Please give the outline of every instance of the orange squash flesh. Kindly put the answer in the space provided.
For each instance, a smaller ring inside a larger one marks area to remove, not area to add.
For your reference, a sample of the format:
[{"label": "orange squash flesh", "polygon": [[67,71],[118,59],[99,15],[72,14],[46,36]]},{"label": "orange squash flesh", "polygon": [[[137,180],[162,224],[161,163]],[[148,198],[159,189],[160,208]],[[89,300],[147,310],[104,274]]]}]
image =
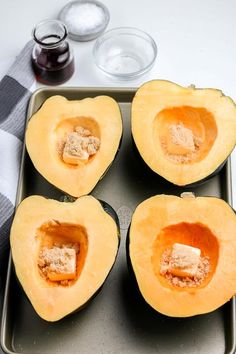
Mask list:
[{"label": "orange squash flesh", "polygon": [[[111,164],[115,157],[118,150],[122,134],[122,121],[119,107],[116,101],[107,96],[100,96],[93,98],[88,98],[81,100],[70,101],[61,96],[52,96],[46,100],[40,109],[31,117],[26,130],[26,148],[35,167],[48,181],[61,190],[75,197],[79,197],[90,193]],[[69,134],[75,131],[76,128],[83,128],[89,130],[92,136],[99,139],[100,143],[98,151],[87,159],[83,160],[68,157],[64,161],[63,154],[66,140]]]},{"label": "orange squash flesh", "polygon": [[[114,263],[117,254],[119,243],[119,233],[117,225],[113,218],[104,209],[101,203],[92,196],[79,197],[74,203],[60,202],[38,196],[30,196],[22,201],[18,207],[13,222],[10,235],[11,251],[17,277],[38,315],[48,321],[56,321],[81,308],[88,303],[101,287],[106,279]],[[40,272],[38,264],[40,250],[44,247],[50,247],[56,244],[79,243],[79,251],[77,259],[76,278],[69,281],[68,287],[58,282],[45,279]]]},{"label": "orange squash flesh", "polygon": [[[157,195],[146,200],[137,207],[133,215],[130,227],[128,242],[128,252],[131,265],[140,291],[146,302],[156,310],[166,315],[174,317],[188,317],[213,311],[228,301],[236,292],[236,215],[227,203],[220,199],[211,197],[181,198],[169,195]],[[169,283],[160,271],[161,256],[165,250],[177,243],[201,249],[201,255],[209,257],[210,268],[208,274],[201,284],[194,287],[179,287]]]},{"label": "orange squash flesh", "polygon": [[233,100],[223,94],[219,89],[198,89],[193,86],[185,87],[163,80],[153,80],[144,84],[138,89],[132,102],[131,119],[132,135],[139,154],[146,164],[156,173],[175,185],[184,186],[201,182],[214,175],[218,172],[236,145],[236,106]]}]

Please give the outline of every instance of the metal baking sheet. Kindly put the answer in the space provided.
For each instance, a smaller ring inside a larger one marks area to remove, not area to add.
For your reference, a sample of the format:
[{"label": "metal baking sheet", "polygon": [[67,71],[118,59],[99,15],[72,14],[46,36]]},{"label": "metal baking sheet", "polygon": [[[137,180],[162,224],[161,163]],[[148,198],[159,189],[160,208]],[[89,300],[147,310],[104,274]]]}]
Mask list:
[{"label": "metal baking sheet", "polygon": [[[36,91],[32,96],[28,111],[28,118],[37,110],[48,97],[57,94],[63,95],[69,99],[79,99],[101,95],[108,95],[114,98],[119,103],[122,113],[124,128],[123,139],[119,153],[105,177],[99,182],[92,193],[95,197],[107,201],[117,211],[121,225],[121,243],[117,260],[113,269],[101,292],[86,308],[55,323],[49,323],[41,319],[35,312],[16,280],[11,258],[9,264],[2,319],[1,342],[2,348],[6,353],[55,354],[63,353],[74,354],[80,353],[85,354],[115,354],[119,353],[130,354],[181,354],[185,353],[192,354],[233,354],[235,349],[235,298],[213,313],[187,318],[170,318],[157,313],[147,305],[132,287],[126,263],[125,246],[126,235],[132,213],[137,205],[145,199],[153,195],[162,193],[180,195],[186,188],[175,187],[156,175],[146,167],[140,166],[139,161],[133,152],[130,129],[130,107],[136,89],[90,88],[47,88]],[[26,151],[24,149],[18,192],[18,202],[29,195],[37,194],[52,198],[59,199],[62,193],[43,178],[34,168]],[[201,186],[193,189],[196,195],[221,197],[231,204],[231,184],[230,161],[228,161],[220,174]]]}]

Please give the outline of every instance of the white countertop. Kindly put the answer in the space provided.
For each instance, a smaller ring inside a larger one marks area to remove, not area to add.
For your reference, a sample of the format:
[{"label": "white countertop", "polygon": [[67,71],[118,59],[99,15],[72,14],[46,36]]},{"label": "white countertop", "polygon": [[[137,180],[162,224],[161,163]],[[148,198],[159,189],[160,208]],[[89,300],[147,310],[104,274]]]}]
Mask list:
[{"label": "white countertop", "polygon": [[[133,0],[120,1],[116,0],[103,0],[104,4],[108,7],[111,17],[108,29],[123,26],[130,26],[137,27],[146,31],[154,37],[158,47],[158,57],[152,71],[136,80],[125,82],[112,81],[96,69],[93,62],[92,51],[94,41],[83,43],[72,42],[76,63],[76,71],[72,79],[67,82],[66,86],[124,86],[137,87],[142,83],[154,78],[165,79],[184,85],[194,84],[198,87],[212,87],[221,89],[225,94],[231,96],[236,102],[236,48],[235,43],[236,23],[235,19],[236,7],[236,0],[200,0],[196,1],[182,0],[177,1],[165,0],[147,0],[143,1]],[[10,65],[25,43],[30,39],[32,28],[40,21],[47,18],[56,18],[60,9],[69,1],[63,0],[42,0],[38,1],[26,0],[18,0],[5,1],[1,0],[0,5],[0,76],[4,75]],[[233,175],[233,183],[236,187],[236,150],[232,155]],[[234,206],[236,206],[236,189],[234,187]]]}]

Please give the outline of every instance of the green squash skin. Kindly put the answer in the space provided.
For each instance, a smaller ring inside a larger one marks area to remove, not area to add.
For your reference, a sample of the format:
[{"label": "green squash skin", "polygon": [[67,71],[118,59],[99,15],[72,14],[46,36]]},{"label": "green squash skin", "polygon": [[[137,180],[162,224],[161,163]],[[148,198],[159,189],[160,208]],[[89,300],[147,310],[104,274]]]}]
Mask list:
[{"label": "green squash skin", "polygon": [[[118,241],[117,252],[113,263],[103,283],[92,296],[88,301],[79,307],[77,309],[66,315],[62,318],[58,320],[54,321],[48,321],[40,317],[34,309],[36,315],[43,321],[47,322],[51,322],[55,323],[61,321],[71,315],[82,310],[87,307],[88,304],[98,295],[109,276],[113,268],[117,258],[120,244],[120,225],[118,216],[114,209],[107,203],[105,201],[99,200],[98,200],[102,206],[105,212],[111,216],[115,222],[117,227],[117,233]],[[23,287],[20,282],[17,276],[13,260],[12,259],[14,275],[21,290],[25,295],[28,301],[32,307],[33,307],[27,295],[24,291]],[[73,202],[77,199],[76,198],[66,195],[67,196],[62,196],[60,199],[61,202]]]},{"label": "green squash skin", "polygon": [[142,168],[148,168],[149,171],[155,174],[164,182],[167,182],[174,186],[178,187],[179,188],[193,188],[198,187],[204,184],[211,179],[220,173],[220,172],[226,163],[228,158],[230,155],[232,151],[231,150],[228,156],[216,169],[216,170],[209,175],[202,179],[198,181],[189,184],[178,186],[180,185],[173,184],[175,183],[169,181],[165,178],[153,170],[151,168],[144,160],[139,152],[133,137],[132,135],[132,143],[134,154],[139,162],[142,166]]},{"label": "green squash skin", "polygon": [[130,229],[132,221],[131,222],[127,231],[126,242],[126,257],[127,267],[129,274],[131,282],[131,286],[133,287],[135,291],[137,291],[139,296],[141,297],[145,304],[152,308],[145,300],[139,288],[137,279],[133,268],[130,256],[129,246],[130,244]]},{"label": "green squash skin", "polygon": [[130,240],[130,232],[131,222],[127,231],[126,242],[126,255],[127,267],[133,282],[134,282],[138,289],[139,290],[138,284],[137,281],[132,265],[131,261],[129,248]]},{"label": "green squash skin", "polygon": [[127,231],[126,242],[126,257],[127,267],[130,279],[129,285],[132,289],[132,291],[135,291],[142,303],[143,304],[148,308],[152,310],[158,314],[159,315],[163,316],[168,317],[160,313],[155,309],[146,301],[141,292],[139,287],[138,283],[132,264],[130,256],[129,248],[130,240],[130,230],[131,222]]}]

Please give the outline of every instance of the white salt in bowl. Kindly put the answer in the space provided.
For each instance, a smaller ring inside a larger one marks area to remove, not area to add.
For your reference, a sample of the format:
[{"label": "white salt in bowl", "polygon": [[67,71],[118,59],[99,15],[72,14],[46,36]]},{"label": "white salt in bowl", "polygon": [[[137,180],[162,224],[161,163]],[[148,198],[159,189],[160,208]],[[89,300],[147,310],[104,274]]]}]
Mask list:
[{"label": "white salt in bowl", "polygon": [[98,38],[93,49],[94,60],[96,65],[100,69],[106,74],[114,78],[127,80],[128,79],[134,79],[150,70],[155,62],[157,54],[157,47],[155,42],[151,36],[145,32],[139,29],[130,27],[120,27],[108,31]]},{"label": "white salt in bowl", "polygon": [[100,2],[96,0],[76,0],[69,3],[63,7],[59,14],[58,18],[66,25],[68,32],[68,36],[72,39],[78,41],[88,41],[97,38],[100,34],[104,32],[108,24],[110,19],[110,15],[108,10],[106,6]]}]

